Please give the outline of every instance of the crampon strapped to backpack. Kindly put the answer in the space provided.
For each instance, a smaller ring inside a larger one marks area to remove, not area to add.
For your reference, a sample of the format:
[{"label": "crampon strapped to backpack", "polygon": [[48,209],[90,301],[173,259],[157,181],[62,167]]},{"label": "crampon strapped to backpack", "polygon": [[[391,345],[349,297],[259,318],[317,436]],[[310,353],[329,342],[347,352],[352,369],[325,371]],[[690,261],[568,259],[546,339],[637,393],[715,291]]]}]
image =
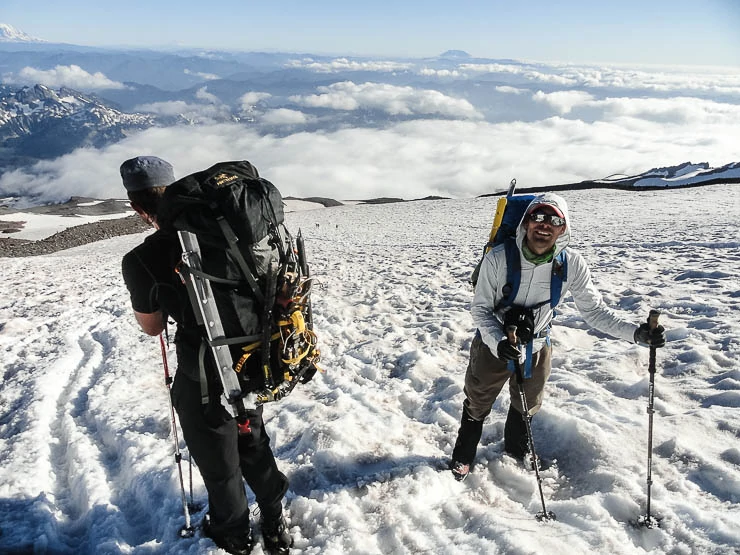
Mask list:
[{"label": "crampon strapped to backpack", "polygon": [[[309,381],[316,371],[320,356],[313,327],[310,297],[312,282],[306,258],[304,240],[299,230],[296,242],[284,225],[282,196],[274,185],[260,176],[248,161],[220,162],[205,170],[187,176],[166,187],[157,222],[161,229],[177,232],[183,251],[177,271],[186,287],[198,322],[204,330],[200,358],[202,403],[207,404],[215,393],[214,384],[218,385],[222,408],[238,421],[241,431],[248,431],[249,424],[244,412],[257,405],[281,399],[290,393],[297,383]],[[208,349],[212,354],[215,366],[205,360]]]}]

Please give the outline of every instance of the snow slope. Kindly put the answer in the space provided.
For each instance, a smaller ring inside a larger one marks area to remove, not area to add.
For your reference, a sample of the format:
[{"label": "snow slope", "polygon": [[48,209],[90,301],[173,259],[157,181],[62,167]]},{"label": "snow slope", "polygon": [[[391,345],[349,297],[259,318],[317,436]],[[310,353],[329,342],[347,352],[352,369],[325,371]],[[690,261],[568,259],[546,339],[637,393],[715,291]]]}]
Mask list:
[{"label": "snow slope", "polygon": [[[278,462],[292,481],[286,504],[297,554],[437,554],[736,553],[740,547],[740,234],[736,185],[716,185],[693,189],[640,192],[586,190],[569,193],[574,242],[591,264],[594,278],[610,306],[636,323],[653,307],[662,310],[669,342],[657,355],[652,514],[664,517],[662,528],[635,529],[627,523],[645,512],[647,437],[647,350],[588,330],[567,296],[554,331],[554,367],[543,408],[533,422],[537,452],[557,463],[543,473],[544,498],[558,520],[540,524],[533,516],[541,507],[534,476],[502,456],[503,421],[510,401],[504,392],[485,425],[476,467],[467,481],[458,484],[445,469],[460,418],[464,372],[473,329],[468,309],[472,294],[466,280],[488,233],[496,198],[349,206],[288,213],[289,227],[303,230],[320,287],[315,290],[314,311],[326,372],[265,411]],[[144,237],[135,234],[35,258],[3,259],[0,265],[0,363],[0,553],[203,554],[221,552],[206,538],[178,539],[183,521],[158,340],[138,332],[120,274],[120,258]],[[194,501],[204,505],[206,496],[196,468],[194,476]]]}]

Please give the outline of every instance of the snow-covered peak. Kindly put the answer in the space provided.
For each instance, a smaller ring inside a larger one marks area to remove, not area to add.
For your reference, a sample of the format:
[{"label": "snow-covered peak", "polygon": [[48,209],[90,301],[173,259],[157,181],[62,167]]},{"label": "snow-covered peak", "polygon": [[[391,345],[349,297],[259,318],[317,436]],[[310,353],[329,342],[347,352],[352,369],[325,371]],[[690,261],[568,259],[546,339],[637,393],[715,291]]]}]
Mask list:
[{"label": "snow-covered peak", "polygon": [[23,147],[15,151],[37,159],[57,157],[71,152],[80,147],[100,147],[119,141],[125,137],[127,132],[146,129],[154,125],[158,118],[152,114],[130,113],[124,112],[105,100],[64,87],[54,89],[41,85],[17,88],[0,84],[0,140],[4,145],[19,144]]},{"label": "snow-covered peak", "polygon": [[439,58],[446,59],[467,59],[471,58],[471,55],[465,51],[461,50],[447,50],[439,56]]},{"label": "snow-covered peak", "polygon": [[698,163],[686,162],[675,166],[661,167],[655,168],[637,175],[629,176],[612,176],[593,182],[599,184],[608,184],[612,186],[625,186],[637,188],[674,187],[705,185],[716,183],[737,183],[740,178],[740,163],[730,163],[717,168],[710,167],[709,163],[705,162]]},{"label": "snow-covered peak", "polygon": [[0,23],[0,42],[46,42],[45,40],[33,37],[9,24]]}]

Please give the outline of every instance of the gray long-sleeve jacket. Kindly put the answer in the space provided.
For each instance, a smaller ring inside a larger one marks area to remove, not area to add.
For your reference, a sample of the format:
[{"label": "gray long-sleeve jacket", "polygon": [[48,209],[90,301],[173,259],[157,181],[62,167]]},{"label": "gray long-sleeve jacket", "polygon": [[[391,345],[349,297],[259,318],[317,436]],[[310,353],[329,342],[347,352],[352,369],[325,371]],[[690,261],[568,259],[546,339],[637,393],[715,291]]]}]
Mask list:
[{"label": "gray long-sleeve jacket", "polygon": [[[620,318],[605,305],[601,294],[593,284],[587,264],[579,253],[570,248],[567,252],[567,278],[563,283],[561,299],[570,291],[579,311],[587,324],[614,337],[633,342],[637,326]],[[506,336],[503,327],[503,314],[506,309],[493,312],[503,297],[502,288],[507,282],[506,256],[503,245],[498,245],[487,253],[481,266],[471,310],[473,320],[487,346],[496,354],[497,343]],[[521,252],[525,231],[523,221],[518,225],[516,238],[521,264],[521,282],[513,304],[528,307],[544,303],[540,308],[534,309],[535,334],[547,328],[554,316],[549,303],[552,262],[536,265],[525,259]],[[566,222],[570,222],[565,199],[551,192],[536,196],[529,207],[543,202],[556,205],[564,215]],[[570,240],[570,230],[568,226],[556,242],[556,255],[566,247]],[[545,338],[534,339],[533,350],[537,351],[545,344]]]}]

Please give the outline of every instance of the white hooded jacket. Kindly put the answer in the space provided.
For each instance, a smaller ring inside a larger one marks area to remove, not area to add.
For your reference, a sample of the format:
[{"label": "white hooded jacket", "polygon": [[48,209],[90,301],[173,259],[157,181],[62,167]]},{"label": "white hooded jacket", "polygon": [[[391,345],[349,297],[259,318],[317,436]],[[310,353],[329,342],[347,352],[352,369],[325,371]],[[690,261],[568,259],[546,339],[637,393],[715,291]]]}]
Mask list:
[{"label": "white hooded jacket", "polygon": [[[499,341],[505,338],[503,326],[503,315],[507,309],[494,310],[504,297],[502,289],[507,282],[506,254],[503,243],[490,250],[483,259],[471,307],[473,320],[484,342],[495,355]],[[563,281],[561,300],[570,291],[579,311],[588,325],[614,337],[634,343],[634,334],[638,326],[620,318],[605,305],[601,294],[593,285],[588,266],[580,254],[569,248],[567,252],[567,279]],[[550,303],[550,284],[553,261],[536,265],[523,256],[521,249],[526,233],[523,218],[517,229],[516,241],[519,251],[521,266],[521,278],[519,288],[513,304],[524,307],[531,307],[543,303],[540,307],[533,310],[535,335],[547,330],[554,316]],[[536,204],[551,204],[561,211],[566,220],[566,225],[570,221],[565,199],[553,193],[544,193],[534,198],[525,214]],[[555,242],[555,256],[567,246],[570,240],[570,225]],[[542,337],[534,339],[533,352],[538,351],[547,341],[544,333]]]}]

